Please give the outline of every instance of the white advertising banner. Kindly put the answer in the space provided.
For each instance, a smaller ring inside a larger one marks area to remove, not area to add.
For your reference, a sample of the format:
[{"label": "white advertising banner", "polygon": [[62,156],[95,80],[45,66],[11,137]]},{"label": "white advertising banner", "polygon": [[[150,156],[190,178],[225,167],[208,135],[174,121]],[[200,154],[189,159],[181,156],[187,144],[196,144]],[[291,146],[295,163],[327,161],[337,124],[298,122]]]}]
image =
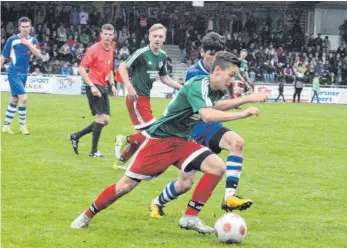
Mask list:
[{"label": "white advertising banner", "polygon": [[[26,88],[26,92],[33,93],[48,93],[48,94],[52,93],[52,81],[51,77],[37,76],[29,76],[28,75],[25,90]],[[0,87],[1,91],[10,91],[9,81],[8,80],[8,76],[6,75],[0,75]]]},{"label": "white advertising banner", "polygon": [[[320,103],[346,104],[347,104],[347,89],[343,88],[321,88],[318,94]],[[266,91],[269,95],[269,101],[273,101],[277,98],[279,93],[278,90],[278,85],[266,84],[262,85],[255,85],[255,92],[261,92]],[[311,87],[304,87],[301,93],[300,102],[310,102],[314,92],[313,92]],[[283,94],[286,101],[291,102],[293,101],[294,87],[293,85],[285,85]],[[282,96],[278,101],[282,102]]]},{"label": "white advertising banner", "polygon": [[75,95],[80,95],[81,93],[81,86],[83,82],[81,77],[77,76],[69,76],[65,77],[61,76],[54,76],[53,78],[52,76],[53,84],[53,94]]},{"label": "white advertising banner", "polygon": [[174,89],[164,84],[160,81],[156,81],[153,83],[153,87],[151,91],[151,97],[160,97],[165,98],[167,94],[173,93]]}]

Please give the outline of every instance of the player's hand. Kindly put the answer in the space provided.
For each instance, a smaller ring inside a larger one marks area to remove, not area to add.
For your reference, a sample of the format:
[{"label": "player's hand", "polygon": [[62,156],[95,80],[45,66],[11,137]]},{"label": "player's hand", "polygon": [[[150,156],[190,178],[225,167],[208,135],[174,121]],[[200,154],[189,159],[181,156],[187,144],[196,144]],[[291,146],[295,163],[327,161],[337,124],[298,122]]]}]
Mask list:
[{"label": "player's hand", "polygon": [[97,87],[94,85],[92,86],[91,87],[91,91],[93,96],[101,97],[101,94]]},{"label": "player's hand", "polygon": [[245,116],[244,118],[246,118],[254,115],[257,116],[260,114],[260,110],[258,108],[254,107],[250,107],[245,110],[243,112]]},{"label": "player's hand", "polygon": [[137,97],[136,91],[135,91],[134,87],[130,84],[128,85],[127,86],[128,94],[129,98],[133,101],[136,101]]},{"label": "player's hand", "polygon": [[21,38],[21,43],[27,46],[31,45],[31,43],[25,38]]},{"label": "player's hand", "polygon": [[117,96],[117,91],[115,86],[114,83],[111,87],[112,92],[114,96]]},{"label": "player's hand", "polygon": [[264,102],[268,100],[268,93],[266,92],[258,92],[260,93],[255,93],[250,95],[251,101],[254,102]]}]

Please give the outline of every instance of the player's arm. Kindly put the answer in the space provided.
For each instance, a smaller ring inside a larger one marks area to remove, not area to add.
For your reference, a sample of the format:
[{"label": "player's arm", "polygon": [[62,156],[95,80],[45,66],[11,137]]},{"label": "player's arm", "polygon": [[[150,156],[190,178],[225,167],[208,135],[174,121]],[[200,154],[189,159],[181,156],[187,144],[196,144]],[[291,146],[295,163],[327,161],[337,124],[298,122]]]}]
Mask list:
[{"label": "player's arm", "polygon": [[113,70],[110,70],[110,71],[107,76],[108,78],[108,80],[111,86],[111,90],[112,90],[114,96],[116,96],[117,92],[115,85],[114,75]]},{"label": "player's arm", "polygon": [[37,41],[33,43],[32,43],[25,38],[22,38],[21,40],[22,44],[26,45],[29,48],[33,55],[35,55],[37,57],[41,57],[41,51],[36,47],[38,47],[38,43]]},{"label": "player's arm", "polygon": [[0,56],[0,68],[3,68],[6,58],[7,56],[8,58],[10,53],[12,42],[12,38],[9,38],[6,43],[4,49],[2,50],[2,54]]},{"label": "player's arm", "polygon": [[201,118],[204,122],[221,122],[232,121],[249,117],[253,115],[254,115],[258,116],[260,112],[258,108],[252,107],[248,108],[242,112],[226,112],[211,108],[205,107],[198,110],[199,114]]},{"label": "player's arm", "polygon": [[261,93],[256,93],[238,98],[223,100],[218,101],[214,106],[214,109],[222,111],[233,109],[241,105],[248,103],[261,102],[265,102],[268,98],[267,93],[265,92],[259,92]]},{"label": "player's arm", "polygon": [[160,76],[161,81],[165,84],[175,89],[179,89],[182,88],[182,85],[181,85],[171,78],[170,76],[166,75],[164,76]]},{"label": "player's arm", "polygon": [[122,62],[119,67],[119,73],[123,81],[123,82],[126,86],[128,90],[128,95],[132,101],[135,101],[137,98],[137,94],[131,82],[130,82],[128,70],[128,62]]}]

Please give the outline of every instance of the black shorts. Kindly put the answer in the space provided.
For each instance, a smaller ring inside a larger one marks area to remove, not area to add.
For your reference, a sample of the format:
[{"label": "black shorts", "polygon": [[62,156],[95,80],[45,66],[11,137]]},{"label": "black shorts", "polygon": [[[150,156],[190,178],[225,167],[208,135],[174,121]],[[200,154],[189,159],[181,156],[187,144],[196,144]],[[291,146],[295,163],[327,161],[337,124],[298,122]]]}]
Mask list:
[{"label": "black shorts", "polygon": [[101,94],[101,97],[95,96],[92,94],[91,89],[88,85],[86,88],[86,94],[88,98],[90,109],[92,113],[93,116],[97,114],[103,114],[110,115],[110,105],[108,96],[107,91],[108,86],[103,86],[95,84],[96,88],[97,87]]},{"label": "black shorts", "polygon": [[231,130],[227,129],[229,128],[223,127],[216,132],[210,140],[209,142],[209,146],[208,146],[213,153],[218,154],[222,151],[222,150],[219,145],[220,142],[224,134]]}]

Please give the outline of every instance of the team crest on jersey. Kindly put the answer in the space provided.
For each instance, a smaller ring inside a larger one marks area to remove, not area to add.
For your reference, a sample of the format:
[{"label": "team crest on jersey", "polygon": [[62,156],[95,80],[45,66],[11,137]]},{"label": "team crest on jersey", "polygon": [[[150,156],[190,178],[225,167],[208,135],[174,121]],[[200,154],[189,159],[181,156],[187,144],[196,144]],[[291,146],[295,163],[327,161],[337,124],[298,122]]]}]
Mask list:
[{"label": "team crest on jersey", "polygon": [[161,61],[160,61],[159,66],[160,70],[163,66],[163,62]]}]

